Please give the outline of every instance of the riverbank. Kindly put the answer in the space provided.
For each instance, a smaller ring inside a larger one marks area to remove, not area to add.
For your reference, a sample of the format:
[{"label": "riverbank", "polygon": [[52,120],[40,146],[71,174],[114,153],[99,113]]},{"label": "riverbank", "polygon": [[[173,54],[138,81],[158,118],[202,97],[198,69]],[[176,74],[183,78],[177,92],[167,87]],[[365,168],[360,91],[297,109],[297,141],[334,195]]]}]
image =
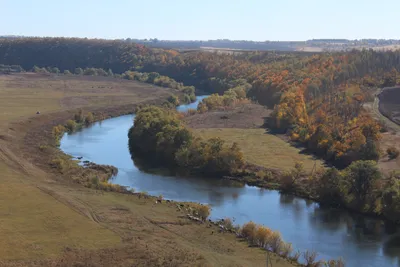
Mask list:
[{"label": "riverbank", "polygon": [[[218,226],[207,228],[207,224],[199,224],[187,218],[186,214],[178,210],[175,203],[154,204],[154,198],[139,198],[139,195],[115,193],[86,188],[76,183],[73,178],[80,174],[81,169],[74,164],[70,158],[65,159],[74,166],[74,172],[61,172],[50,165],[51,161],[62,154],[55,146],[51,128],[72,118],[79,108],[105,118],[131,113],[134,107],[141,104],[158,104],[170,95],[169,89],[149,86],[127,81],[116,82],[103,78],[98,81],[92,77],[83,80],[52,78],[25,74],[14,81],[15,76],[2,77],[0,114],[13,114],[0,116],[0,165],[3,175],[1,201],[10,212],[4,219],[5,232],[0,231],[3,238],[0,242],[0,247],[13,249],[0,249],[0,262],[2,266],[28,265],[33,266],[50,266],[61,263],[68,267],[78,262],[88,262],[102,266],[123,266],[131,263],[137,266],[162,266],[167,263],[182,266],[265,266],[265,251],[248,247],[245,243],[238,242],[234,235],[218,233]],[[274,266],[288,267],[293,265],[278,257],[272,256]],[[40,110],[41,114],[33,115]]]},{"label": "riverbank", "polygon": [[[323,172],[329,169],[323,161],[301,150],[301,146],[295,148],[285,137],[278,134],[271,134],[265,124],[269,115],[268,110],[256,104],[247,104],[224,110],[211,111],[204,113],[188,114],[184,119],[197,136],[204,138],[220,138],[228,144],[237,143],[243,153],[246,160],[249,164],[233,175],[226,177],[226,179],[237,181],[253,186],[277,190],[315,201],[327,206],[338,207],[369,216],[389,220],[398,224],[398,216],[391,211],[379,209],[372,209],[342,202],[335,195],[337,188],[329,187],[334,185],[326,185],[329,181],[337,178],[329,178],[324,182],[319,182],[320,179],[325,179]],[[388,163],[381,159],[376,166],[369,166],[371,171],[380,168],[382,175],[387,175],[385,168]],[[326,197],[320,192],[326,192]],[[388,144],[382,142],[383,147]],[[365,168],[361,165],[356,168]],[[389,180],[382,177],[385,182]]]},{"label": "riverbank", "polygon": [[[120,172],[111,182],[118,184],[130,186],[140,191],[146,191],[153,195],[161,194],[168,199],[205,203],[209,203],[213,206],[212,219],[218,219],[227,216],[231,218],[236,218],[237,223],[244,224],[250,220],[270,226],[272,229],[281,231],[286,240],[292,242],[294,246],[302,251],[309,250],[315,250],[321,253],[321,259],[344,257],[352,267],[354,262],[375,263],[370,266],[378,266],[388,262],[387,256],[379,256],[360,248],[361,240],[355,245],[355,240],[350,239],[342,240],[346,235],[354,236],[364,222],[368,225],[376,220],[362,216],[350,214],[343,210],[333,210],[320,207],[310,201],[301,200],[289,195],[281,194],[275,191],[263,190],[246,186],[240,186],[217,179],[198,177],[167,177],[143,172],[137,164],[133,165],[126,145],[128,141],[126,133],[132,125],[133,116],[124,116],[106,120],[80,132],[65,136],[61,144],[62,150],[72,155],[80,155],[91,161],[117,166]],[[380,247],[383,241],[378,241],[380,237],[377,232],[373,246]],[[330,249],[339,243],[347,249]],[[361,231],[376,231],[369,227]],[[383,224],[377,220],[376,225]],[[329,226],[334,225],[335,231]]]}]

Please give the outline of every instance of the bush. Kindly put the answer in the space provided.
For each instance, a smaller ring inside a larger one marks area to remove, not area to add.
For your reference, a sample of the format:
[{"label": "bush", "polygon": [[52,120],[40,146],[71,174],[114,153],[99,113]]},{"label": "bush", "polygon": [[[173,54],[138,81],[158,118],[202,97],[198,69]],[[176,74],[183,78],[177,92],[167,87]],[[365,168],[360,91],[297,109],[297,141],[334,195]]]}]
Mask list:
[{"label": "bush", "polygon": [[378,161],[380,157],[380,150],[378,146],[377,142],[376,142],[372,140],[367,140],[365,144],[362,146],[360,152],[362,161],[363,160],[373,160]]},{"label": "bush", "polygon": [[210,214],[211,209],[210,206],[206,205],[192,203],[190,206],[191,207],[193,211],[193,215],[200,217],[204,222],[208,217]]},{"label": "bush", "polygon": [[173,95],[172,95],[168,98],[168,102],[175,106],[175,107],[179,105],[179,98],[177,96]]},{"label": "bush", "polygon": [[92,76],[97,76],[98,74],[97,69],[93,68],[85,68],[84,72],[83,70],[83,75]]},{"label": "bush", "polygon": [[268,241],[272,234],[272,232],[269,228],[262,226],[256,226],[255,235],[255,242],[258,246],[263,248],[267,246]]},{"label": "bush", "polygon": [[55,168],[61,172],[62,173],[64,173],[67,168],[68,168],[68,164],[67,164],[66,160],[65,160],[61,158],[57,158],[52,160],[50,165],[54,168]]},{"label": "bush", "polygon": [[88,125],[94,122],[94,117],[92,113],[90,112],[89,111],[85,118],[85,124]]},{"label": "bush", "polygon": [[95,188],[99,188],[100,182],[99,178],[97,176],[93,176],[90,181],[90,185],[92,185],[89,187]]},{"label": "bush", "polygon": [[315,262],[317,255],[318,254],[314,251],[307,251],[303,253],[303,256],[306,264],[304,265],[307,267],[311,267],[318,266],[316,262]]},{"label": "bush", "polygon": [[293,249],[292,245],[291,243],[287,243],[282,241],[281,246],[281,253],[280,251],[281,256],[286,257],[284,258],[289,258],[289,255],[292,253]]},{"label": "bush", "polygon": [[281,235],[278,231],[274,231],[271,235],[269,239],[268,240],[268,247],[275,253],[280,253],[282,249],[282,246],[283,242],[281,236]]},{"label": "bush", "polygon": [[233,230],[234,228],[232,220],[229,218],[225,218],[222,223],[223,226],[228,230]]},{"label": "bush", "polygon": [[388,147],[390,148],[387,148],[386,152],[387,152],[389,159],[395,159],[399,156],[400,152],[397,148],[393,147]]},{"label": "bush", "polygon": [[71,132],[75,131],[77,127],[77,123],[73,120],[69,120],[66,122],[66,126],[65,126],[67,130]]},{"label": "bush", "polygon": [[78,123],[83,123],[85,118],[83,112],[82,108],[81,110],[80,108],[79,110],[74,116],[74,120]]},{"label": "bush", "polygon": [[252,243],[255,239],[256,235],[257,225],[253,222],[251,221],[243,225],[240,231],[240,233],[242,237],[247,239],[251,241]]},{"label": "bush", "polygon": [[54,126],[52,130],[52,134],[56,141],[60,141],[59,140],[61,136],[66,130],[66,128],[62,125],[56,125],[58,126]]},{"label": "bush", "polygon": [[83,75],[83,71],[84,72],[82,68],[76,68],[74,72],[76,75]]},{"label": "bush", "polygon": [[325,264],[326,267],[344,267],[344,263],[343,259],[340,258],[339,260],[330,260],[327,262]]}]

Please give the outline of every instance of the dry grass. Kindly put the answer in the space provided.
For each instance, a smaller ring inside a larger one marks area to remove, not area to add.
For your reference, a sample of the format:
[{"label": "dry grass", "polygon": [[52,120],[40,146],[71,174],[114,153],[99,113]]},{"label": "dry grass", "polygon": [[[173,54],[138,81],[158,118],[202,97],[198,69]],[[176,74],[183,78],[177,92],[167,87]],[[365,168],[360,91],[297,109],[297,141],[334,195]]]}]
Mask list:
[{"label": "dry grass", "polygon": [[[83,107],[85,111],[101,112],[105,115],[117,115],[132,111],[133,105],[151,100],[164,99],[172,92],[168,89],[145,84],[99,77],[59,77],[28,74],[0,76],[0,236],[0,266],[265,266],[265,253],[261,250],[250,248],[244,243],[237,242],[235,235],[218,233],[218,229],[205,223],[201,224],[188,220],[185,214],[178,210],[175,203],[155,203],[155,199],[94,190],[71,182],[71,178],[51,170],[47,156],[43,153],[51,142],[51,131],[53,126],[64,122],[73,116],[77,107]],[[275,256],[272,261],[275,267],[285,267],[294,266],[284,260]],[[40,115],[35,114],[37,110],[41,111]]]},{"label": "dry grass", "polygon": [[154,86],[147,84],[119,79],[104,77],[43,75],[28,73],[23,74],[7,75],[0,75],[0,124],[9,121],[34,115],[38,110],[42,113],[81,107],[94,106],[119,105],[152,99],[156,98],[163,94],[167,94],[168,89],[161,90]]},{"label": "dry grass", "polygon": [[318,168],[322,166],[323,162],[319,160],[315,160],[312,156],[301,154],[299,149],[292,146],[280,138],[274,135],[266,133],[265,129],[247,129],[225,128],[211,128],[209,129],[195,129],[196,134],[204,138],[219,137],[227,142],[227,144],[238,143],[244,154],[246,160],[250,163],[273,169],[288,170],[292,169],[296,162],[303,162],[305,169],[311,171],[316,161],[316,163]]},{"label": "dry grass", "polygon": [[120,242],[120,237],[111,231],[106,229],[59,202],[30,183],[25,181],[25,177],[18,172],[14,171],[7,167],[4,163],[0,162],[1,175],[0,198],[1,221],[0,234],[0,259],[13,259],[40,258],[46,256],[56,256],[63,250],[65,246],[69,246],[89,249],[102,248],[115,245]]}]

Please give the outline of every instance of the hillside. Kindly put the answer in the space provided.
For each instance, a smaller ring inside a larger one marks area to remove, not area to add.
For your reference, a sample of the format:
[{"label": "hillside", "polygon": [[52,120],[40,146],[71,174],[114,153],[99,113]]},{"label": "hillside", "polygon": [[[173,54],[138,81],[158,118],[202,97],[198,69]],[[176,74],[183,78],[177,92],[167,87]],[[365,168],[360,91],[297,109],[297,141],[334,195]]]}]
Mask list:
[{"label": "hillside", "polygon": [[[265,253],[261,250],[250,248],[244,243],[237,242],[236,237],[230,234],[219,234],[217,227],[200,224],[187,219],[186,214],[177,209],[177,203],[165,203],[155,205],[153,199],[86,188],[74,182],[72,178],[52,168],[50,163],[52,155],[46,155],[54,142],[51,132],[52,127],[72,117],[79,107],[105,117],[132,112],[138,104],[154,103],[162,103],[173,91],[169,89],[136,82],[110,78],[26,74],[0,75],[0,166],[2,181],[0,199],[2,213],[2,221],[0,247],[0,266],[167,266],[265,266]],[[289,267],[293,265],[274,256],[274,266]]]}]

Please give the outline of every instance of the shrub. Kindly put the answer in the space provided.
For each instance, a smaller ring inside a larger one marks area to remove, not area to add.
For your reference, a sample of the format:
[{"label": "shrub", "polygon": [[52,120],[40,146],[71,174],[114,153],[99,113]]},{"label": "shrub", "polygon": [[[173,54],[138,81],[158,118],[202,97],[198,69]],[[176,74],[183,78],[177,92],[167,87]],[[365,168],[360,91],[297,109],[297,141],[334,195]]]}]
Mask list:
[{"label": "shrub", "polygon": [[77,123],[73,120],[69,120],[66,122],[66,126],[65,126],[67,130],[71,132],[75,131],[77,127]]},{"label": "shrub", "polygon": [[288,258],[291,253],[292,253],[293,249],[292,245],[291,243],[287,243],[282,241],[281,246],[280,252],[282,257]]},{"label": "shrub", "polygon": [[206,220],[210,214],[210,207],[207,205],[201,205],[198,212],[200,217],[204,220]]},{"label": "shrub", "polygon": [[83,111],[84,110],[80,109],[79,110],[74,116],[74,120],[78,123],[80,123],[84,122],[85,117],[84,116]]},{"label": "shrub", "polygon": [[83,71],[84,72],[82,68],[76,68],[74,72],[76,75],[83,75]]},{"label": "shrub", "polygon": [[52,132],[53,137],[58,141],[61,136],[66,130],[66,128],[62,125],[58,125],[53,127]]},{"label": "shrub", "polygon": [[92,185],[89,187],[98,188],[100,184],[100,181],[98,177],[97,176],[93,176],[90,181],[90,185]]},{"label": "shrub", "polygon": [[140,192],[138,194],[139,199],[140,198],[148,198],[149,197],[148,192],[144,191]]},{"label": "shrub", "polygon": [[330,260],[327,262],[325,264],[326,267],[344,267],[344,262],[342,258],[341,258],[337,260]]},{"label": "shrub", "polygon": [[92,76],[97,76],[98,74],[97,69],[93,68],[85,68],[84,72],[83,70],[83,75]]},{"label": "shrub", "polygon": [[228,230],[233,230],[234,228],[232,220],[229,218],[225,218],[223,221],[222,225]]},{"label": "shrub", "polygon": [[66,162],[65,160],[60,158],[57,158],[52,160],[50,165],[54,168],[55,168],[61,172],[61,173],[65,173],[64,172],[67,168],[68,167]]},{"label": "shrub", "polygon": [[211,212],[210,206],[206,205],[192,203],[190,206],[191,207],[193,211],[193,215],[200,217],[204,222],[208,217],[210,214],[210,210]]},{"label": "shrub", "polygon": [[177,96],[173,95],[171,95],[168,99],[167,98],[168,102],[175,106],[178,106],[179,104],[179,98]]},{"label": "shrub", "polygon": [[372,141],[374,140],[367,139],[366,143],[362,146],[360,151],[362,160],[373,160],[378,161],[380,157],[380,149],[377,143],[378,142]]},{"label": "shrub", "polygon": [[298,261],[301,255],[300,251],[297,251],[293,254],[295,255],[290,256],[289,259],[295,262],[299,262]]},{"label": "shrub", "polygon": [[387,148],[386,152],[387,152],[389,159],[395,159],[399,156],[400,152],[397,148],[393,147],[388,147],[390,148]]},{"label": "shrub", "polygon": [[281,235],[278,231],[274,231],[271,235],[269,239],[268,240],[268,245],[271,250],[275,253],[280,253],[282,246],[283,241],[282,240]]},{"label": "shrub", "polygon": [[268,241],[272,234],[272,232],[269,228],[262,226],[257,226],[255,232],[255,240],[254,240],[257,245],[264,248],[267,245]]},{"label": "shrub", "polygon": [[257,225],[253,222],[251,221],[243,225],[240,231],[240,233],[242,237],[247,239],[251,241],[255,240],[256,233],[257,227]]},{"label": "shrub", "polygon": [[85,118],[85,124],[89,125],[90,124],[94,122],[94,117],[92,113],[90,112],[89,111]]},{"label": "shrub", "polygon": [[303,257],[304,257],[306,267],[311,267],[318,266],[318,264],[317,266],[315,262],[317,255],[318,254],[314,251],[307,251],[303,253]]},{"label": "shrub", "polygon": [[71,75],[71,72],[68,70],[64,70],[63,74],[64,72],[64,75]]}]

